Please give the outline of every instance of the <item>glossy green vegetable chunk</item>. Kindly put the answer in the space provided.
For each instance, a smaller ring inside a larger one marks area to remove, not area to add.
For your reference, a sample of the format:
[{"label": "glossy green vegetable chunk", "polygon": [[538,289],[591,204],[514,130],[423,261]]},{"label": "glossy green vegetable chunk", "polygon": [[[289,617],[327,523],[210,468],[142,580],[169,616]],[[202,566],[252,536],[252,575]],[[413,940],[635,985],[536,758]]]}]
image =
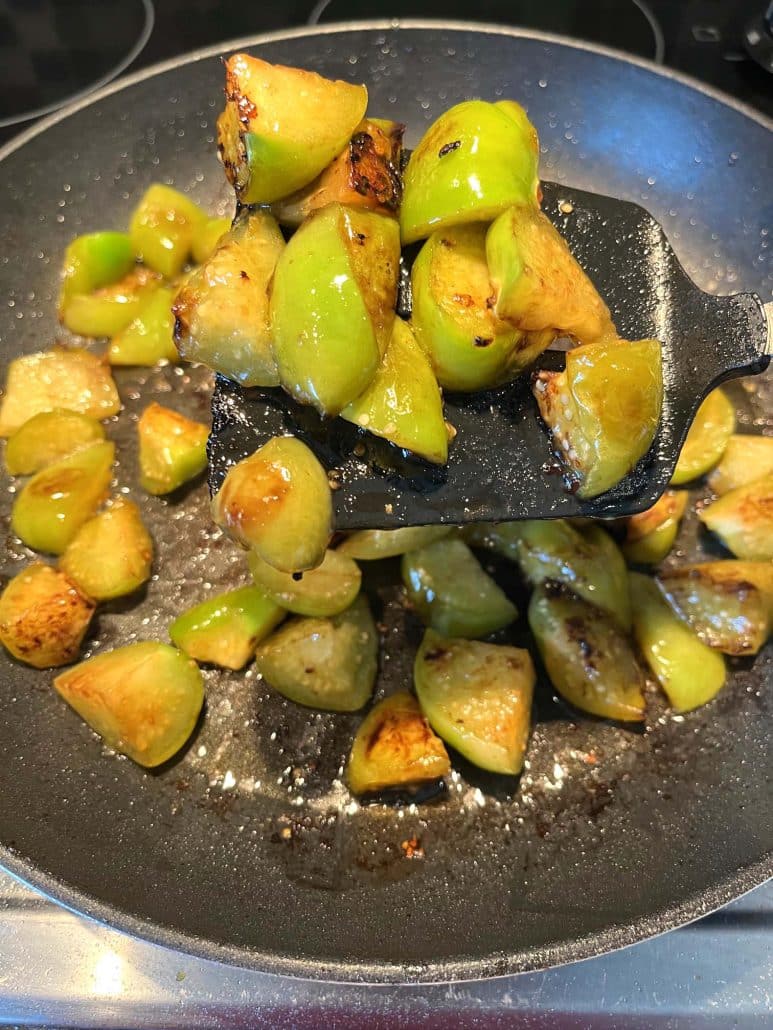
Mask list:
[{"label": "glossy green vegetable chunk", "polygon": [[8,440],[5,455],[6,468],[10,475],[32,475],[48,465],[86,446],[104,439],[104,431],[101,425],[92,417],[64,409],[55,409],[49,412],[42,412],[34,416],[17,429]]},{"label": "glossy green vegetable chunk", "polygon": [[443,412],[442,396],[429,361],[414,337],[409,326],[396,317],[387,351],[370,383],[360,395],[342,410],[340,417],[436,464],[445,464],[448,457],[448,433]]},{"label": "glossy green vegetable chunk", "polygon": [[94,513],[107,496],[112,474],[115,446],[112,442],[102,441],[91,445],[44,468],[29,480],[16,498],[11,514],[11,529],[28,546],[36,550],[56,554],[62,553],[81,527]]},{"label": "glossy green vegetable chunk", "polygon": [[138,422],[140,481],[144,490],[153,495],[161,495],[171,492],[197,476],[207,467],[206,446],[209,432],[209,428],[153,401],[143,412]]},{"label": "glossy green vegetable chunk", "polygon": [[159,287],[159,278],[147,268],[138,266],[120,280],[88,294],[79,294],[70,298],[60,312],[61,321],[71,332],[88,337],[112,337],[126,328],[138,315],[148,298]]},{"label": "glossy green vegetable chunk", "polygon": [[487,231],[485,250],[496,302],[495,311],[497,316],[522,330],[539,331],[551,329],[560,334],[569,335],[585,344],[617,339],[617,335],[608,309],[590,280],[570,251],[566,242],[547,217],[536,207],[520,206],[511,208],[499,216]]},{"label": "glossy green vegetable chunk", "polygon": [[712,491],[720,496],[735,488],[749,484],[754,480],[773,472],[773,437],[735,434],[730,436],[719,463],[709,475],[708,483]]},{"label": "glossy green vegetable chunk", "polygon": [[152,292],[144,301],[133,321],[124,329],[112,338],[106,354],[111,365],[132,366],[153,366],[164,360],[174,362],[179,359],[173,338],[174,318],[171,310],[175,291],[167,287],[160,287]]},{"label": "glossy green vegetable chunk", "polygon": [[345,554],[358,561],[384,559],[397,556],[424,546],[449,535],[453,530],[449,526],[427,526],[425,527],[404,527],[393,530],[363,530],[350,533],[337,548],[338,553]]},{"label": "glossy green vegetable chunk", "polygon": [[231,219],[223,217],[211,217],[197,224],[194,228],[192,239],[192,258],[195,264],[202,264],[208,260],[215,251],[222,238],[231,229]]},{"label": "glossy green vegetable chunk", "polygon": [[68,245],[64,257],[59,305],[60,314],[71,298],[80,294],[88,294],[121,279],[129,273],[135,264],[135,257],[128,234],[108,231],[87,234],[77,237]]},{"label": "glossy green vegetable chunk", "polygon": [[675,710],[682,712],[697,708],[712,699],[724,685],[726,674],[725,662],[722,656],[702,642],[694,632],[674,613],[654,580],[642,574],[630,573],[634,634],[640,650]]},{"label": "glossy green vegetable chunk", "polygon": [[456,391],[475,391],[502,383],[522,369],[520,357],[528,341],[522,332],[497,317],[492,306],[493,289],[489,276],[485,250],[486,226],[477,223],[449,228],[433,233],[419,252],[411,271],[412,299],[412,325],[419,341],[429,357],[440,384],[445,388]]},{"label": "glossy green vegetable chunk", "polygon": [[773,473],[769,473],[763,477],[729,491],[712,503],[698,511],[698,516],[705,526],[719,537],[722,542],[736,557],[753,561],[773,561]]},{"label": "glossy green vegetable chunk", "polygon": [[248,564],[254,580],[258,587],[277,604],[294,613],[312,616],[329,616],[337,614],[349,607],[360,589],[361,573],[353,559],[335,550],[327,550],[320,565],[301,574],[283,572],[268,564],[253,551],[248,555]]},{"label": "glossy green vegetable chunk", "polygon": [[143,767],[155,767],[170,759],[184,746],[195,726],[204,701],[203,679],[195,663],[172,646],[156,642],[140,642],[100,654],[60,674],[54,681],[54,686],[60,695],[103,740],[110,747],[128,756]]},{"label": "glossy green vegetable chunk", "polygon": [[567,352],[565,372],[541,371],[536,377],[534,390],[541,416],[552,433],[555,451],[564,463],[569,477],[578,484],[577,493],[582,498],[594,497],[608,490],[628,474],[653,443],[660,421],[663,396],[661,344],[656,340],[643,340],[632,343],[622,342],[588,344]]},{"label": "glossy green vegetable chunk", "polygon": [[597,716],[623,721],[640,721],[644,719],[645,707],[644,694],[645,676],[627,636],[620,631],[619,625],[606,614],[570,592],[562,585],[550,580],[537,588],[532,596],[528,611],[529,623],[552,684],[561,696],[581,710]]},{"label": "glossy green vegetable chunk", "polygon": [[718,388],[711,392],[701,404],[691,425],[679,456],[676,468],[671,481],[675,485],[684,484],[706,473],[720,460],[735,428],[735,409],[722,389]]},{"label": "glossy green vegetable chunk", "polygon": [[275,437],[247,458],[230,469],[212,504],[213,519],[240,545],[253,549],[262,561],[281,571],[291,573],[313,568],[322,562],[332,532],[333,512],[330,485],[325,471],[309,448],[294,437]]},{"label": "glossy green vegetable chunk", "polygon": [[185,280],[174,301],[175,339],[180,356],[188,360],[201,362],[246,386],[275,386],[279,384],[279,376],[273,352],[269,316],[268,286],[285,243],[276,220],[266,212],[256,211],[242,215],[220,241],[211,257]]},{"label": "glossy green vegetable chunk", "polygon": [[129,500],[116,499],[111,506],[90,519],[82,525],[61,556],[59,566],[84,594],[97,601],[107,601],[133,592],[149,579],[153,557],[153,544],[136,505]]},{"label": "glossy green vegetable chunk", "polygon": [[413,667],[415,688],[423,712],[438,735],[475,765],[495,773],[516,775],[522,770],[530,729],[530,716],[536,673],[528,651],[519,648],[458,639],[447,639],[427,629]]},{"label": "glossy green vegetable chunk", "polygon": [[37,414],[63,408],[99,419],[109,418],[120,410],[121,404],[109,367],[104,360],[84,349],[57,346],[49,350],[16,358],[9,364],[4,395],[0,404],[0,436],[9,436]]},{"label": "glossy green vegetable chunk", "polygon": [[300,402],[313,405],[323,414],[334,415],[361,394],[373,378],[388,345],[392,332],[400,251],[398,227],[393,219],[365,210],[330,204],[307,220],[293,236],[277,261],[271,295],[270,313],[275,355],[283,387]]},{"label": "glossy green vegetable chunk", "polygon": [[684,515],[689,498],[688,492],[679,490],[667,490],[651,508],[626,519],[626,537],[622,545],[623,554],[629,562],[641,564],[657,564],[667,556],[674,544],[679,528],[680,521]]},{"label": "glossy green vegetable chunk", "polygon": [[246,586],[217,595],[185,611],[171,625],[169,631],[172,642],[196,661],[236,670],[243,668],[253,657],[257,646],[284,618],[285,611],[254,586]]},{"label": "glossy green vegetable chunk", "polygon": [[309,183],[343,150],[365,113],[368,94],[364,86],[324,78],[313,72],[270,63],[240,52],[226,59],[226,106],[218,121],[218,144],[225,170],[241,204],[267,204],[289,195]]},{"label": "glossy green vegetable chunk", "polygon": [[42,563],[33,563],[11,579],[0,596],[0,642],[17,659],[36,668],[49,668],[67,664],[76,658],[95,607],[91,600],[83,596],[72,582],[62,573]]},{"label": "glossy green vegetable chunk", "polygon": [[402,578],[410,600],[425,623],[445,637],[482,637],[506,626],[517,618],[517,609],[494,581],[482,568],[466,544],[460,538],[448,537],[405,554],[402,559]]},{"label": "glossy green vegetable chunk", "polygon": [[755,655],[769,638],[773,613],[773,564],[766,562],[755,563],[729,560],[692,565],[666,570],[657,577],[662,590],[674,611],[688,623],[705,644],[730,655]]},{"label": "glossy green vegetable chunk", "polygon": [[405,172],[400,222],[403,242],[410,243],[428,236],[435,230],[470,222],[489,222],[512,204],[537,209],[539,184],[538,173],[539,144],[536,131],[518,105],[511,101],[504,105],[472,100],[455,105],[439,117],[429,128],[412,154]]},{"label": "glossy green vegetable chunk", "polygon": [[374,706],[361,725],[354,740],[346,769],[346,780],[352,793],[359,795],[372,793],[392,788],[411,787],[441,779],[451,771],[450,761],[442,741],[433,731],[414,697],[406,692],[400,692],[384,699]]},{"label": "glossy green vegetable chunk", "polygon": [[150,268],[169,279],[179,275],[191,255],[195,232],[207,221],[207,214],[186,195],[167,185],[155,183],[148,188],[134,210],[130,221],[129,234],[136,255]]},{"label": "glossy green vegetable chunk", "polygon": [[357,711],[368,701],[372,693],[377,670],[378,635],[366,600],[360,595],[346,610],[330,618],[309,617],[290,620],[259,646],[256,656],[256,669],[275,690],[298,704],[333,711]]}]

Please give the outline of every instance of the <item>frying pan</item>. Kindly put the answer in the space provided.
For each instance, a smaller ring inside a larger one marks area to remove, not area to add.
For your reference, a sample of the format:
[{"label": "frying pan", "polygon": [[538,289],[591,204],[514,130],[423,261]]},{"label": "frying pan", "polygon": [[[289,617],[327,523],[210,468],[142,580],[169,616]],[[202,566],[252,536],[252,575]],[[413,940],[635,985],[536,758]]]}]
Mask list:
[{"label": "frying pan", "polygon": [[[518,783],[489,777],[458,760],[446,793],[418,805],[359,807],[340,784],[341,767],[360,717],[310,712],[287,703],[248,673],[207,672],[207,713],[184,756],[153,774],[111,754],[52,692],[48,677],[2,658],[0,693],[0,860],[5,867],[65,904],[124,930],[200,955],[279,973],[338,980],[427,981],[494,976],[588,957],[692,920],[761,882],[773,871],[772,653],[770,647],[754,660],[731,661],[732,677],[716,701],[695,713],[674,718],[653,690],[646,734],[573,714],[540,682],[528,767]],[[439,110],[471,95],[519,97],[540,129],[544,177],[644,203],[665,226],[687,271],[706,290],[771,292],[773,141],[768,123],[752,112],[653,66],[550,37],[485,27],[407,23],[340,26],[239,41],[263,57],[369,84],[372,111],[407,122],[409,146]],[[208,50],[136,75],[25,134],[0,154],[0,345],[3,359],[51,344],[56,335],[54,304],[61,253],[74,233],[126,224],[131,207],[150,181],[172,181],[211,208],[224,210],[228,199],[212,143],[223,78],[216,50]],[[166,501],[137,495],[158,545],[157,573],[142,598],[104,608],[87,647],[93,652],[138,638],[165,639],[168,622],[181,608],[242,577],[243,562],[209,525],[202,482]],[[120,447],[119,484],[135,494],[134,418],[150,397],[200,418],[207,416],[211,383],[200,369],[125,370],[118,378],[126,409],[110,431]],[[368,572],[367,587],[384,639],[378,695],[407,685],[419,626],[395,596],[395,570],[387,564]],[[771,429],[770,379],[734,393],[744,430]],[[711,546],[689,519],[672,561],[708,554]],[[12,575],[29,556],[9,535],[2,572]],[[518,597],[512,570],[498,566],[494,573]],[[1,504],[6,527],[12,494],[5,490]],[[520,622],[510,639],[524,641]]]}]

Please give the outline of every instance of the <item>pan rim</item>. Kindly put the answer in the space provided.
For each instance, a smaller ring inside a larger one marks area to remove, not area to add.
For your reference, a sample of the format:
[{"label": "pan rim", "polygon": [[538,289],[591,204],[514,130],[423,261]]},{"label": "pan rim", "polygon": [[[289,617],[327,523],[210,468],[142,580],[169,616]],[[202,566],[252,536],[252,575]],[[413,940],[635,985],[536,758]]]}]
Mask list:
[{"label": "pan rim", "polygon": [[[178,931],[132,915],[72,887],[44,871],[5,845],[0,844],[0,866],[70,911],[150,942],[203,959],[296,979],[351,985],[373,983],[410,986],[478,981],[549,969],[609,953],[689,924],[749,892],[773,876],[773,852],[686,898],[637,920],[547,947],[533,948],[515,955],[500,953],[478,958],[439,960],[418,965],[396,963],[305,960],[215,942]],[[371,19],[307,26],[241,37],[201,48],[116,79],[94,93],[55,112],[0,146],[0,162],[59,122],[113,94],[177,68],[223,54],[230,50],[297,38],[365,31],[432,31],[465,32],[532,40],[592,53],[635,66],[686,86],[735,111],[773,133],[773,119],[692,77],[622,51],[550,33],[486,23],[424,19]]]}]

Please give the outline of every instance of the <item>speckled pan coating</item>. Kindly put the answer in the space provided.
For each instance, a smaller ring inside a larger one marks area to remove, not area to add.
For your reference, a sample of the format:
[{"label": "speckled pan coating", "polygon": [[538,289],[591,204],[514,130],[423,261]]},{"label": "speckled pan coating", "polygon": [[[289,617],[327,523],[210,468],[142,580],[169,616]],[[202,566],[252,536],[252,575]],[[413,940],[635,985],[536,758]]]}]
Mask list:
[{"label": "speckled pan coating", "polygon": [[[3,659],[0,693],[0,858],[5,866],[66,903],[124,929],[197,954],[297,976],[343,980],[441,980],[489,976],[588,957],[693,919],[764,879],[773,869],[771,648],[760,658],[735,662],[732,680],[716,702],[682,719],[670,718],[653,692],[647,734],[572,716],[541,682],[528,771],[513,785],[476,772],[459,761],[448,794],[418,808],[358,808],[337,779],[358,718],[311,713],[286,702],[246,674],[207,673],[207,715],[182,759],[152,774],[110,754],[50,689],[47,677]],[[666,227],[677,252],[698,285],[717,292],[749,289],[769,298],[773,280],[769,186],[773,172],[773,137],[768,124],[650,67],[549,39],[497,30],[373,26],[252,41],[263,56],[369,84],[372,111],[407,122],[413,146],[424,122],[462,97],[513,95],[524,101],[542,134],[544,176],[645,203]],[[133,80],[5,151],[0,168],[0,342],[3,358],[49,345],[55,337],[54,301],[60,256],[73,233],[124,224],[140,192],[154,179],[170,180],[215,210],[228,201],[212,145],[223,69],[210,53]],[[242,582],[244,564],[208,523],[204,482],[168,500],[142,497],[137,489],[133,423],[150,397],[195,417],[207,417],[210,383],[200,371],[168,369],[152,373],[118,372],[125,410],[110,430],[119,447],[118,480],[142,506],[160,553],[155,576],[142,598],[103,609],[88,647],[94,651],[139,638],[164,638],[171,617],[213,589]],[[419,626],[395,599],[393,565],[369,574],[368,588],[384,637],[379,693],[407,685]],[[734,393],[744,427],[771,431],[770,379]],[[689,523],[677,558],[696,555],[706,542]],[[27,556],[8,536],[2,573],[14,573]],[[3,492],[2,517],[7,528],[11,494]]]}]

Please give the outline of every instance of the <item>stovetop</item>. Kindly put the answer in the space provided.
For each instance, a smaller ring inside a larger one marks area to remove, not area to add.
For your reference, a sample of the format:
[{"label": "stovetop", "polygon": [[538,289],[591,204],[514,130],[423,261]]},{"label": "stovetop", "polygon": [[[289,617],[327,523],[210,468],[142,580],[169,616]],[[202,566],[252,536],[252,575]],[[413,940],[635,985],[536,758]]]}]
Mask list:
[{"label": "stovetop", "polygon": [[[144,943],[73,914],[0,872],[0,1024],[66,1027],[244,1027],[258,1024],[278,1027],[481,1026],[645,1028],[770,1026],[773,1007],[773,881],[718,913],[690,926],[611,955],[551,971],[472,984],[413,987],[363,987],[299,982],[226,967]],[[118,75],[217,41],[308,23],[375,17],[433,17],[471,19],[470,4],[449,0],[257,0],[100,0],[0,0],[0,143],[31,123],[30,111],[41,113]],[[480,0],[475,5],[476,18],[573,35],[663,62],[773,116],[773,76],[751,58],[743,41],[749,25],[762,24],[764,0]]]}]

